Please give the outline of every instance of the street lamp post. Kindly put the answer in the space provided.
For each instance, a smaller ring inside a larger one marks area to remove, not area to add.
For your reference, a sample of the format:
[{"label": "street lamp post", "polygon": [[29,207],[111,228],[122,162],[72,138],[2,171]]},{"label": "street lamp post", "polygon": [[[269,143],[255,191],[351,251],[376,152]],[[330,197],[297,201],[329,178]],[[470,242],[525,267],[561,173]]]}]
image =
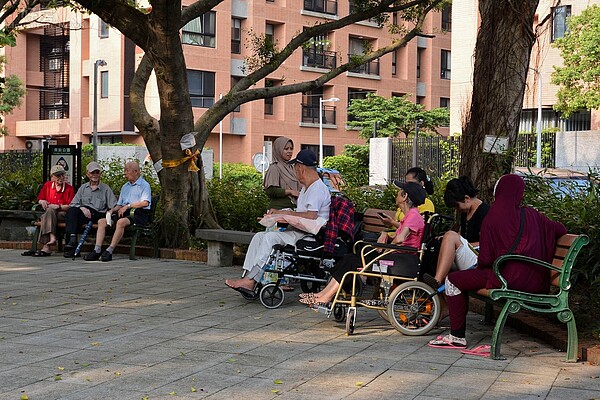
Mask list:
[{"label": "street lamp post", "polygon": [[418,139],[418,134],[420,125],[424,122],[422,118],[418,118],[415,122],[415,134],[413,140],[413,157],[412,161],[413,167],[417,167]]},{"label": "street lamp post", "polygon": [[529,69],[533,70],[536,73],[538,82],[538,95],[537,106],[538,110],[536,130],[537,139],[536,152],[536,167],[541,169],[541,156],[542,126],[542,80],[540,71],[536,68],[530,67]]},{"label": "street lamp post", "polygon": [[93,100],[93,130],[92,134],[93,152],[93,160],[97,162],[97,150],[98,142],[97,138],[98,134],[97,125],[97,91],[98,71],[98,67],[107,65],[104,60],[99,59],[94,62]]},{"label": "street lamp post", "polygon": [[319,103],[319,167],[323,168],[323,103],[328,102],[336,102],[340,99],[335,97],[325,100],[320,96]]}]

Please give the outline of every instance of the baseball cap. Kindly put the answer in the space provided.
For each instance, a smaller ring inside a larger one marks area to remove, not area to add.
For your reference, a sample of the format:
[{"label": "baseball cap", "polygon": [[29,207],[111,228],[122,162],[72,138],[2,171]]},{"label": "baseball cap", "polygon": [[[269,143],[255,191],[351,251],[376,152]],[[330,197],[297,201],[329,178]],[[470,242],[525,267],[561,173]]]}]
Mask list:
[{"label": "baseball cap", "polygon": [[402,182],[398,180],[394,180],[393,182],[396,187],[403,190],[407,193],[409,198],[415,206],[419,206],[425,202],[426,194],[425,190],[419,183],[413,182]]},{"label": "baseball cap", "polygon": [[287,162],[290,164],[294,164],[298,163],[307,166],[317,166],[318,162],[317,163],[317,158],[315,154],[312,150],[308,149],[303,149],[295,156],[297,157]]},{"label": "baseball cap", "polygon": [[50,173],[52,175],[62,175],[66,174],[66,172],[62,165],[55,165],[51,168]]},{"label": "baseball cap", "polygon": [[87,172],[92,172],[97,170],[101,172],[102,172],[102,168],[100,164],[94,161],[88,164],[86,168]]}]

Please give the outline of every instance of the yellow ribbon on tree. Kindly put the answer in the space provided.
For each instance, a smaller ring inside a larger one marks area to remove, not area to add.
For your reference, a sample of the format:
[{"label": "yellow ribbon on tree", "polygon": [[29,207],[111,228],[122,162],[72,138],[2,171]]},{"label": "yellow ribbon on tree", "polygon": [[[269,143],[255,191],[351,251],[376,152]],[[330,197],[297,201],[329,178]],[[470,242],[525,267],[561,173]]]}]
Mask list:
[{"label": "yellow ribbon on tree", "polygon": [[185,152],[186,156],[178,160],[163,160],[162,166],[166,168],[174,168],[179,166],[183,164],[189,160],[190,162],[188,167],[188,171],[195,172],[199,172],[198,166],[197,168],[196,161],[201,152],[197,149],[193,154],[190,149],[186,149]]}]

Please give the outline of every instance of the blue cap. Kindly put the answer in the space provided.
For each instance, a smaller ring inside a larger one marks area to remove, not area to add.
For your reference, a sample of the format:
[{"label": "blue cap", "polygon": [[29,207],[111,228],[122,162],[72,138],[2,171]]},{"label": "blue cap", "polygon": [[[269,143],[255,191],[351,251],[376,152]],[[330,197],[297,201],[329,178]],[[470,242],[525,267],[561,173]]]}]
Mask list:
[{"label": "blue cap", "polygon": [[307,166],[313,167],[318,165],[317,158],[315,154],[312,150],[308,149],[303,149],[298,153],[296,157],[288,162],[290,164],[294,164],[298,163]]}]

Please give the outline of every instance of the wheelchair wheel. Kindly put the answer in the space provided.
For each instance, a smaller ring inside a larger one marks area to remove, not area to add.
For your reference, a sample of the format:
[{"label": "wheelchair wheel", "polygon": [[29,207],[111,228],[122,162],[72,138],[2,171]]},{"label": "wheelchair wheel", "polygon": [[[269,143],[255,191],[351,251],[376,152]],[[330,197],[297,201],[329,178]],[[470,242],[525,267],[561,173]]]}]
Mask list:
[{"label": "wheelchair wheel", "polygon": [[320,282],[313,281],[301,280],[300,283],[301,288],[304,293],[315,293],[319,291],[321,286]]},{"label": "wheelchair wheel", "polygon": [[253,301],[259,298],[259,294],[262,288],[263,287],[261,283],[257,283],[255,287],[254,291],[252,295],[244,293],[245,292],[240,292],[243,298],[249,301]]},{"label": "wheelchair wheel", "polygon": [[346,321],[346,335],[352,335],[354,332],[355,328],[356,312],[356,308],[354,307],[349,307],[347,312]]},{"label": "wheelchair wheel", "polygon": [[436,325],[439,319],[441,311],[441,307],[439,296],[430,297],[435,292],[431,287],[422,282],[414,281],[410,281],[400,285],[391,293],[387,311],[392,326],[405,335],[414,336],[426,334]]},{"label": "wheelchair wheel", "polygon": [[262,287],[260,291],[260,300],[263,305],[264,306],[269,309],[274,309],[279,307],[283,303],[284,299],[284,292],[281,287],[276,287],[276,283],[270,283]]},{"label": "wheelchair wheel", "polygon": [[341,304],[336,304],[332,312],[335,321],[339,322],[343,322],[346,318],[346,306]]}]

